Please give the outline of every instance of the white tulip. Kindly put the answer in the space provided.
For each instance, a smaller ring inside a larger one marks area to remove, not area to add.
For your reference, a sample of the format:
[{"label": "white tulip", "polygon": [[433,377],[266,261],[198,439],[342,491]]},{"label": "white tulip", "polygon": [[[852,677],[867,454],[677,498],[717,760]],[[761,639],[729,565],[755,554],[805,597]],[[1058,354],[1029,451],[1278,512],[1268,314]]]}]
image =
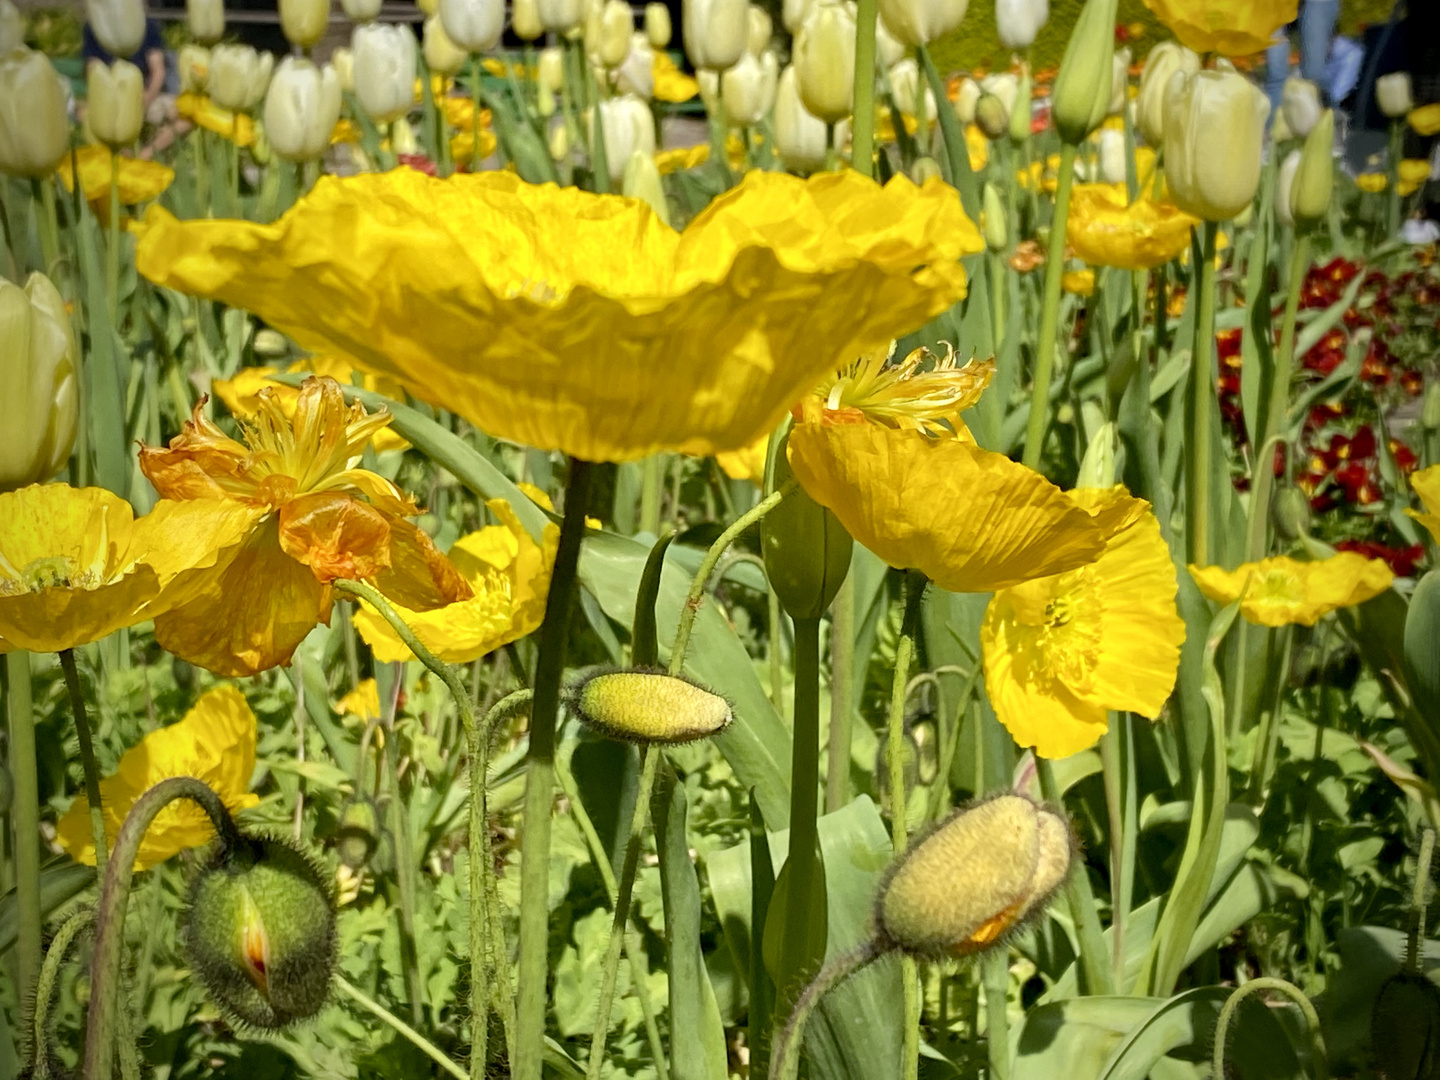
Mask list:
[{"label": "white tulip", "polygon": [[1124,132],[1110,128],[1102,128],[1099,133],[1099,144],[1098,153],[1100,178],[1104,183],[1117,184],[1126,183],[1128,168]]},{"label": "white tulip", "polygon": [[277,0],[282,30],[288,41],[293,45],[307,50],[313,47],[324,35],[328,27],[330,8],[329,0]]},{"label": "white tulip", "polygon": [[[890,68],[888,74],[889,83],[897,106],[903,115],[917,116],[916,102],[920,87],[920,76],[917,63],[914,58],[906,58]],[[938,118],[937,104],[933,93],[927,85],[924,91],[924,114],[929,125],[935,123]]]},{"label": "white tulip", "polygon": [[1309,80],[1292,76],[1285,81],[1282,93],[1281,110],[1291,134],[1297,138],[1306,138],[1318,121],[1323,110],[1318,86]]},{"label": "white tulip", "polygon": [[1302,160],[1302,152],[1297,149],[1290,152],[1285,158],[1281,165],[1276,178],[1275,201],[1274,206],[1276,218],[1284,225],[1294,227],[1295,221],[1292,206],[1292,193],[1294,182]]},{"label": "white tulip", "polygon": [[1166,177],[1174,203],[1183,211],[1209,221],[1226,221],[1250,208],[1259,184],[1265,128],[1270,109],[1267,97],[1245,77],[1233,71],[1209,70],[1187,76],[1177,71],[1172,76],[1165,95],[1163,151]]},{"label": "white tulip", "polygon": [[331,135],[340,115],[342,94],[338,74],[328,65],[321,67],[304,58],[284,57],[276,68],[265,101],[263,116],[266,133],[273,150],[281,158],[292,161],[308,161],[320,158],[329,146]]},{"label": "white tulip", "polygon": [[634,19],[629,4],[623,0],[606,0],[603,4],[596,7],[587,21],[586,48],[591,58],[603,68],[608,69],[619,66],[629,53],[634,32]]},{"label": "white tulip", "polygon": [[1007,118],[1013,113],[1019,90],[1019,76],[1009,72],[987,74],[978,82],[981,92],[993,95],[1001,101]]},{"label": "white tulip", "polygon": [[532,42],[544,36],[545,28],[540,16],[538,0],[513,0],[511,20],[512,30],[523,41]]},{"label": "white tulip", "polygon": [[69,135],[66,102],[67,91],[47,55],[22,47],[0,55],[0,171],[9,175],[38,179],[49,176],[69,150]]},{"label": "white tulip", "polygon": [[720,73],[709,69],[699,69],[696,74],[699,95],[706,113],[710,115],[717,115],[721,105],[720,88]]},{"label": "white tulip", "polygon": [[407,113],[413,107],[416,72],[416,41],[409,25],[372,23],[357,27],[352,36],[352,45],[355,93],[361,106],[376,123],[389,123]]},{"label": "white tulip", "polygon": [[341,0],[342,8],[345,14],[352,22],[359,23],[372,21],[379,16],[383,0]]},{"label": "white tulip", "polygon": [[765,50],[758,58],[747,51],[737,63],[721,75],[721,95],[728,123],[735,126],[752,126],[761,122],[774,105],[778,80],[778,62],[773,51]]},{"label": "white tulip", "polygon": [[747,0],[682,0],[682,27],[685,51],[696,69],[724,70],[737,62],[745,50],[749,34],[749,17]]},{"label": "white tulip", "polygon": [[130,58],[139,50],[144,40],[146,24],[143,0],[86,0],[86,10],[87,20],[96,39],[105,50],[116,58]]},{"label": "white tulip", "polygon": [[403,117],[392,121],[389,133],[392,151],[398,156],[411,156],[421,153],[421,147],[412,125]]},{"label": "white tulip", "polygon": [[673,35],[672,22],[668,8],[665,4],[653,1],[645,7],[645,31],[647,38],[653,49],[657,50],[667,48]]},{"label": "white tulip", "polygon": [[773,21],[764,8],[752,3],[748,8],[748,16],[747,51],[758,57],[764,52],[769,45],[773,34]]},{"label": "white tulip", "polygon": [[191,36],[195,41],[205,45],[217,43],[223,36],[225,31],[225,18],[223,0],[187,0],[186,7],[188,28]]},{"label": "white tulip", "polygon": [[[811,172],[825,167],[827,154],[827,128],[825,122],[808,111],[800,97],[798,75],[792,64],[786,67],[778,80],[774,113],[774,138],[776,150],[787,168],[799,172]],[[843,123],[836,128],[835,137],[837,144],[843,144],[847,125]]]},{"label": "white tulip", "polygon": [[1163,106],[1166,88],[1171,77],[1177,70],[1191,76],[1199,70],[1200,60],[1198,54],[1174,41],[1165,41],[1154,47],[1148,55],[1140,77],[1137,99],[1136,124],[1144,138],[1152,147],[1159,148],[1163,141]]},{"label": "white tulip", "polygon": [[1387,118],[1396,119],[1404,116],[1414,108],[1411,78],[1408,72],[1397,72],[1379,77],[1375,81],[1375,95],[1378,106]]},{"label": "white tulip", "polygon": [[890,30],[882,17],[876,17],[876,63],[888,70],[910,55],[910,51]]},{"label": "white tulip", "polygon": [[564,58],[562,50],[559,46],[548,46],[540,51],[537,62],[537,77],[539,82],[558,95],[564,87]]},{"label": "white tulip", "polygon": [[131,144],[138,138],[144,119],[143,80],[139,69],[129,61],[117,60],[108,65],[98,60],[91,60],[87,67],[87,89],[88,111],[86,117],[87,126],[94,136],[113,150]]},{"label": "white tulip", "polygon": [[996,22],[999,39],[1009,49],[1022,52],[1030,48],[1049,17],[1049,0],[996,0]]},{"label": "white tulip", "polygon": [[[600,103],[599,112],[604,138],[607,168],[612,185],[619,186],[630,158],[636,151],[653,155],[655,148],[654,125],[653,117],[647,104],[639,98],[631,95],[622,95]],[[590,118],[592,141],[594,137],[594,114]]]},{"label": "white tulip", "polygon": [[902,43],[912,47],[928,44],[959,26],[967,11],[969,0],[879,0],[879,9],[889,28]]},{"label": "white tulip", "polygon": [[9,0],[0,0],[0,56],[20,48],[24,43],[24,21],[17,7]]},{"label": "white tulip", "polygon": [[264,99],[273,68],[274,56],[267,52],[261,53],[247,45],[223,44],[215,47],[211,52],[208,85],[211,98],[221,107],[235,111],[250,111]]},{"label": "white tulip", "polygon": [[984,92],[979,82],[972,78],[966,76],[960,84],[954,106],[956,114],[963,126],[974,122],[976,107],[980,98]]},{"label": "white tulip", "polygon": [[622,63],[613,70],[616,92],[634,95],[648,101],[654,96],[654,60],[655,52],[648,34],[636,31],[632,36],[629,52]]},{"label": "white tulip", "polygon": [[538,9],[540,20],[546,30],[561,34],[567,34],[579,27],[583,22],[585,15],[584,0],[537,0]]},{"label": "white tulip", "polygon": [[505,10],[503,0],[439,0],[439,17],[447,35],[455,45],[472,53],[489,51],[497,46],[504,32]]},{"label": "white tulip", "polygon": [[801,98],[807,110],[827,122],[835,123],[849,116],[853,107],[856,31],[855,13],[848,5],[823,0],[811,9],[794,43],[793,60]]},{"label": "white tulip", "polygon": [[[349,46],[339,46],[333,50],[330,56],[330,64],[336,72],[343,93],[354,93],[354,66],[353,53]],[[426,18],[439,18],[435,13]]]},{"label": "white tulip", "polygon": [[187,43],[181,46],[177,53],[177,69],[182,93],[203,93],[207,84],[212,51],[204,46]]},{"label": "white tulip", "polygon": [[665,196],[662,179],[652,155],[636,149],[629,159],[624,170],[621,188],[624,196],[646,202],[659,218],[670,225],[668,203]]},{"label": "white tulip", "polygon": [[426,17],[423,27],[422,51],[428,68],[434,73],[449,76],[461,72],[469,58],[469,53],[454,43],[445,32],[439,14]]}]

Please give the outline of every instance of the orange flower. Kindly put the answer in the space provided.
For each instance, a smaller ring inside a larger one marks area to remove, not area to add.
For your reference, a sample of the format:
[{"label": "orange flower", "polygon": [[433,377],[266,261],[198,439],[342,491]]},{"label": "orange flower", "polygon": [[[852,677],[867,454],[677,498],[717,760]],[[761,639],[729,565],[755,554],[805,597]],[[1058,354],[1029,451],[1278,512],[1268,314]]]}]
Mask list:
[{"label": "orange flower", "polygon": [[251,531],[234,556],[205,578],[194,601],[156,619],[156,638],[169,652],[225,675],[250,674],[287,661],[304,636],[319,622],[329,622],[333,579],[365,580],[404,607],[425,611],[471,595],[469,587],[426,534],[405,518],[419,511],[389,480],[353,465],[367,442],[390,421],[388,413],[367,414],[361,405],[346,406],[336,380],[313,376],[302,385],[290,419],[273,389],[259,392],[257,415],[242,423],[245,443],[232,440],[198,411],[167,449],[141,447],[140,468],[163,497],[175,499],[218,498],[241,503],[252,515]]}]

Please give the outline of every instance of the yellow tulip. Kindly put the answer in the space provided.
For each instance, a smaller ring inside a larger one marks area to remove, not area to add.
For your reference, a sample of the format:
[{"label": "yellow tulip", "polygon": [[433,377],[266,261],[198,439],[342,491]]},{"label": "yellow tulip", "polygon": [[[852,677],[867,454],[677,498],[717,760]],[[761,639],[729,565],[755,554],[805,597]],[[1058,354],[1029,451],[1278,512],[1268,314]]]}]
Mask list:
[{"label": "yellow tulip", "polygon": [[1089,268],[1075,271],[1067,271],[1062,276],[1062,286],[1064,291],[1084,297],[1092,296],[1095,288],[1095,272]]},{"label": "yellow tulip", "polygon": [[1078,257],[1091,266],[1111,266],[1126,269],[1150,269],[1163,265],[1180,255],[1188,246],[1192,228],[1199,220],[1168,204],[1142,197],[1127,205],[1125,184],[1083,184],[1073,188],[1066,238]]},{"label": "yellow tulip", "polygon": [[1433,103],[1414,109],[1408,113],[1408,121],[1411,127],[1422,137],[1428,137],[1440,133],[1440,103]]},{"label": "yellow tulip", "polygon": [[1381,559],[1368,559],[1354,552],[1343,552],[1322,560],[1303,562],[1283,556],[1243,564],[1229,572],[1218,566],[1188,568],[1203,594],[1224,606],[1239,600],[1241,614],[1251,623],[1273,627],[1294,624],[1312,626],[1324,615],[1337,609],[1363,603],[1389,588],[1395,576]]},{"label": "yellow tulip", "polygon": [[776,425],[788,406],[840,363],[921,325],[964,295],[965,277],[957,258],[981,242],[946,186],[937,182],[919,188],[899,176],[882,188],[850,171],[803,180],[776,173],[752,172],[677,233],[660,223],[648,206],[619,197],[527,184],[509,173],[434,179],[411,169],[343,179],[327,177],[279,222],[180,221],[153,207],[141,231],[137,257],[141,272],[158,283],[252,310],[303,346],[393,378],[413,395],[448,407],[491,435],[600,462],[634,460],[665,448],[703,456],[744,447]]},{"label": "yellow tulip", "polygon": [[255,124],[249,115],[220,107],[211,98],[196,94],[180,94],[176,100],[177,112],[182,117],[190,120],[198,126],[220,135],[242,148],[254,145],[256,138]]},{"label": "yellow tulip", "polygon": [[260,390],[258,415],[241,425],[245,444],[229,438],[198,410],[167,448],[141,447],[139,465],[152,484],[166,499],[224,499],[247,518],[244,540],[231,559],[206,574],[186,606],[156,617],[155,638],[168,651],[223,675],[251,674],[286,661],[315,624],[329,621],[333,580],[340,577],[370,582],[388,598],[413,609],[427,609],[470,596],[470,589],[425,533],[405,519],[419,510],[392,482],[352,464],[374,434],[390,422],[388,413],[369,414],[358,404],[346,407],[337,381],[314,376],[303,383],[290,418],[271,390]]},{"label": "yellow tulip", "polygon": [[[232,814],[255,806],[260,798],[248,791],[256,757],[257,720],[241,692],[232,685],[220,685],[204,693],[180,721],[151,732],[123,755],[115,773],[100,780],[100,796],[109,846],[112,851],[122,823],[137,799],[156,784],[173,777],[193,777],[209,784]],[[153,867],[185,849],[209,843],[215,835],[208,815],[195,804],[183,798],[164,807],[144,835],[133,868],[138,871]],[[92,866],[96,862],[87,797],[80,795],[56,825],[56,841],[77,861]]]},{"label": "yellow tulip", "polygon": [[654,86],[653,96],[656,100],[672,103],[680,103],[694,99],[699,94],[699,85],[695,78],[680,71],[668,53],[662,50],[655,50],[653,65]]},{"label": "yellow tulip", "polygon": [[1275,32],[1297,19],[1298,0],[1145,0],[1145,4],[1175,35],[1184,45],[1198,53],[1219,53],[1229,56],[1247,56],[1262,51],[1271,44]]},{"label": "yellow tulip", "polygon": [[1388,185],[1388,177],[1382,173],[1361,173],[1355,180],[1357,186],[1363,191],[1371,193],[1383,192]]},{"label": "yellow tulip", "polygon": [[1430,178],[1431,166],[1428,159],[1404,159],[1397,165],[1397,193],[1403,197],[1414,193]]},{"label": "yellow tulip", "polygon": [[1128,710],[1155,719],[1174,686],[1185,629],[1175,605],[1176,570],[1149,504],[1116,489],[1072,491],[1071,498],[1100,524],[1105,535],[1104,551],[1097,560],[1075,570],[1001,590],[991,599],[980,631],[987,691],[998,718],[1020,746],[1033,746],[1040,757],[1061,758],[1093,746],[1108,729],[1108,710]]},{"label": "yellow tulip", "polygon": [[1423,503],[1423,512],[1407,509],[1406,513],[1426,527],[1438,543],[1440,543],[1440,465],[1433,465],[1411,475],[1411,485]]},{"label": "yellow tulip", "polygon": [[[121,156],[118,160],[118,198],[122,205],[134,205],[155,199],[173,183],[175,170],[158,162]],[[89,145],[76,149],[74,163],[78,168],[83,197],[101,213],[108,212],[107,202],[112,179],[112,153],[105,146]],[[60,164],[58,173],[67,190],[74,190],[75,171],[68,155]]]}]

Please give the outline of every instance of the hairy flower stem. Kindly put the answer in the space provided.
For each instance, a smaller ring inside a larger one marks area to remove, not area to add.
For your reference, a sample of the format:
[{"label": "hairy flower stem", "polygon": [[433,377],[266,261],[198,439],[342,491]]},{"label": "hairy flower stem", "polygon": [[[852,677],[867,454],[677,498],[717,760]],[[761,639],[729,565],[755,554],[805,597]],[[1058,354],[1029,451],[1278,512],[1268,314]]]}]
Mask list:
[{"label": "hairy flower stem", "polygon": [[469,1080],[469,1076],[464,1070],[421,1034],[338,974],[333,977],[335,987],[356,1002],[378,1019],[385,1023],[442,1067],[445,1072],[459,1080]]},{"label": "hairy flower stem", "polygon": [[30,653],[17,650],[6,654],[8,734],[8,761],[14,788],[9,812],[14,856],[16,904],[16,988],[18,1000],[25,1002],[35,984],[41,965],[42,924],[39,879],[40,840],[38,783],[31,692]]},{"label": "hairy flower stem", "polygon": [[849,953],[838,957],[820,971],[798,998],[783,1028],[778,1032],[774,1046],[768,1080],[794,1080],[798,1072],[804,1028],[815,1008],[827,993],[847,978],[886,954],[887,950],[878,940],[871,938]]},{"label": "hairy flower stem", "polygon": [[85,702],[81,688],[73,649],[65,649],[58,652],[72,708],[81,756],[83,774],[96,860],[97,876],[103,876],[107,857],[107,847],[100,791],[100,779]]},{"label": "hairy flower stem", "polygon": [[1042,458],[1050,411],[1049,397],[1056,353],[1062,347],[1057,338],[1059,310],[1061,302],[1065,243],[1076,152],[1075,145],[1064,143],[1061,149],[1054,215],[1051,222],[1046,259],[1046,274],[1040,327],[1036,343],[1035,363],[1026,436],[1022,461],[1025,466],[1038,470]]},{"label": "hairy flower stem", "polygon": [[878,0],[858,0],[856,12],[856,28],[852,131],[852,167],[863,176],[870,177],[874,176],[874,90],[876,78],[876,28],[878,13]]},{"label": "hairy flower stem", "polygon": [[87,906],[73,911],[65,920],[56,932],[45,955],[36,989],[31,1032],[31,1059],[35,1080],[49,1080],[52,1076],[48,1043],[49,1020],[60,974],[67,955],[76,938],[94,926],[95,911]]},{"label": "hairy flower stem", "polygon": [[107,865],[99,901],[84,1056],[83,1080],[111,1080],[115,1048],[125,919],[135,860],[145,833],[161,809],[178,799],[190,799],[203,809],[215,827],[221,846],[229,848],[243,840],[219,796],[204,782],[190,777],[173,777],[156,784],[136,800],[118,834],[115,848]]},{"label": "hairy flower stem", "polygon": [[1237,989],[1228,997],[1217,1019],[1214,1038],[1213,1059],[1213,1076],[1226,1077],[1226,1039],[1230,1023],[1239,1004],[1249,995],[1267,990],[1280,992],[1294,1002],[1302,1014],[1311,1041],[1310,1070],[1314,1080],[1328,1080],[1328,1064],[1324,1040],[1316,1010],[1307,995],[1293,984],[1283,979],[1267,976],[1253,979]]},{"label": "hairy flower stem", "polygon": [[[898,856],[903,853],[908,843],[907,790],[905,779],[905,752],[908,742],[904,716],[910,668],[913,661],[921,608],[928,582],[918,571],[906,573],[904,588],[904,614],[897,649],[888,717],[886,742],[893,852]],[[902,977],[904,997],[903,1061],[902,1080],[915,1080],[918,1074],[920,1006],[917,968],[913,957],[902,957]]]},{"label": "hairy flower stem", "polygon": [[557,552],[541,632],[535,673],[521,842],[521,889],[518,992],[515,1044],[511,1048],[512,1080],[540,1080],[544,1045],[547,975],[549,866],[557,717],[568,642],[569,623],[577,589],[577,568],[595,465],[572,457]]},{"label": "hairy flower stem", "polygon": [[1215,399],[1214,345],[1215,291],[1215,261],[1218,225],[1207,220],[1203,225],[1198,272],[1198,304],[1191,364],[1191,382],[1188,400],[1188,430],[1186,472],[1187,563],[1203,566],[1209,563],[1210,500],[1212,491],[1211,430]]}]

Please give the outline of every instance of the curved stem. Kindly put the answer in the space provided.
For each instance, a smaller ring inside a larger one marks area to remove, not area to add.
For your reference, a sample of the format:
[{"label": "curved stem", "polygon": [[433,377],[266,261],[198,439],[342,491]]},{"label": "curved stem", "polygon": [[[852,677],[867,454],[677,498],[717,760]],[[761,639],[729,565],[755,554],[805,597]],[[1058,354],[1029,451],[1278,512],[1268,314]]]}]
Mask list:
[{"label": "curved stem", "polygon": [[1191,382],[1189,400],[1189,432],[1186,468],[1186,518],[1188,546],[1186,557],[1189,563],[1203,566],[1209,563],[1208,541],[1211,488],[1211,420],[1215,399],[1214,360],[1215,260],[1218,225],[1207,220],[1204,225],[1198,269],[1198,305],[1191,365]]},{"label": "curved stem", "polygon": [[852,952],[838,957],[822,970],[799,997],[786,1023],[778,1034],[774,1045],[769,1080],[794,1080],[798,1070],[804,1027],[810,1016],[824,995],[845,979],[886,954],[887,948],[877,940],[871,939]]},{"label": "curved stem", "polygon": [[41,966],[42,923],[39,879],[40,845],[38,781],[29,653],[17,650],[6,655],[8,734],[8,759],[14,790],[9,812],[14,856],[17,931],[15,972],[17,997],[22,1002],[28,1000]]},{"label": "curved stem", "polygon": [[1056,341],[1065,257],[1064,253],[1076,147],[1066,142],[1061,149],[1054,216],[1051,223],[1046,260],[1045,287],[1040,328],[1036,346],[1035,367],[1022,463],[1030,468],[1038,469],[1042,457],[1049,416],[1049,395],[1056,353],[1061,345]]},{"label": "curved stem", "polygon": [[680,615],[668,667],[670,674],[677,675],[682,671],[694,622],[702,606],[710,578],[721,557],[738,536],[761,519],[779,504],[798,484],[792,479],[763,499],[724,530],[707,551],[692,580],[685,604]]},{"label": "curved stem", "polygon": [[61,925],[52,940],[41,968],[34,1001],[32,1063],[36,1080],[46,1080],[50,1077],[47,1038],[49,1015],[61,969],[72,944],[81,933],[93,926],[96,912],[87,906],[73,912]]},{"label": "curved stem", "polygon": [[459,1080],[470,1080],[469,1075],[457,1064],[417,1031],[337,973],[333,978],[334,985],[343,993],[393,1029],[442,1067],[447,1073]]},{"label": "curved stem", "polygon": [[1254,993],[1267,990],[1280,992],[1293,1001],[1302,1013],[1311,1041],[1311,1067],[1316,1080],[1328,1080],[1328,1067],[1325,1045],[1316,1010],[1306,994],[1293,984],[1283,979],[1268,976],[1254,979],[1234,991],[1226,1001],[1220,1012],[1215,1030],[1213,1056],[1213,1076],[1225,1077],[1225,1043],[1227,1031],[1235,1010],[1244,998]]},{"label": "curved stem", "polygon": [[95,848],[97,877],[103,877],[107,858],[107,846],[99,783],[99,773],[84,699],[81,689],[73,649],[63,649],[59,654],[69,698],[71,702],[79,745],[93,841]]},{"label": "curved stem", "polygon": [[540,1080],[544,1044],[547,976],[549,863],[557,716],[568,641],[569,624],[577,586],[576,572],[595,467],[589,463],[572,457],[561,530],[542,627],[535,672],[521,843],[521,895],[516,1043],[511,1047],[513,1080]]},{"label": "curved stem", "polygon": [[223,847],[230,848],[245,841],[219,797],[207,784],[190,777],[172,777],[152,787],[136,800],[120,829],[112,856],[107,865],[99,902],[86,1036],[83,1077],[87,1080],[111,1080],[113,1066],[125,917],[137,853],[147,829],[161,810],[174,801],[187,798],[198,804],[211,819]]}]

